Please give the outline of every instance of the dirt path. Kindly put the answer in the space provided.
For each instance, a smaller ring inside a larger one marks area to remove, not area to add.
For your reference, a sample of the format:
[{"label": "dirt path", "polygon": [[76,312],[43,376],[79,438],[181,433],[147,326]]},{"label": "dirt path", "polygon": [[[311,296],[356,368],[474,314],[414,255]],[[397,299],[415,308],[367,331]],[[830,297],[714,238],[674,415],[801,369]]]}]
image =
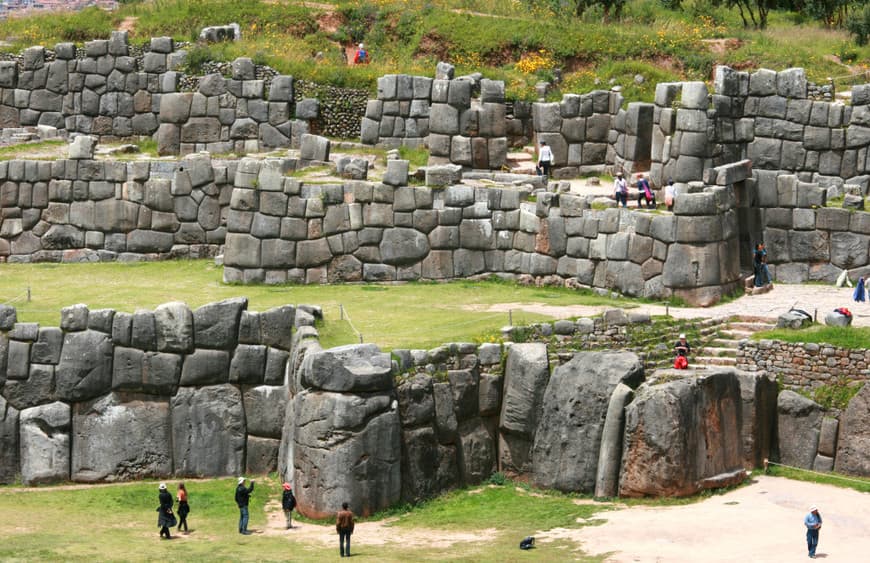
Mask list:
[{"label": "dirt path", "polygon": [[138,21],[138,17],[125,17],[120,24],[117,31],[122,31],[133,32]]},{"label": "dirt path", "polygon": [[578,542],[578,548],[590,555],[612,553],[605,561],[616,563],[631,562],[765,562],[798,561],[806,559],[805,531],[801,523],[811,504],[817,504],[824,521],[817,557],[846,562],[866,561],[870,550],[870,495],[852,490],[759,475],[752,485],[692,505],[668,507],[634,507],[596,514],[593,518],[607,521],[603,525],[586,527],[575,530],[558,529],[538,534],[536,538],[542,550],[550,539],[565,538]]},{"label": "dirt path", "polygon": [[[765,294],[757,295],[746,295],[727,303],[705,308],[694,307],[668,308],[668,314],[674,317],[683,319],[716,317],[736,315],[769,318],[775,320],[779,315],[793,307],[802,309],[813,315],[817,310],[819,322],[823,322],[825,313],[840,307],[848,307],[853,314],[853,326],[870,326],[870,303],[856,303],[851,299],[852,289],[821,285],[798,285],[776,284],[773,290]],[[599,314],[605,310],[628,305],[625,301],[614,300],[613,305],[591,306],[579,305],[557,306],[540,303],[505,303],[475,308],[482,311],[496,313],[512,310],[521,310],[559,318],[566,318]],[[666,306],[654,304],[640,304],[630,310],[646,312],[652,315],[665,315]]]}]

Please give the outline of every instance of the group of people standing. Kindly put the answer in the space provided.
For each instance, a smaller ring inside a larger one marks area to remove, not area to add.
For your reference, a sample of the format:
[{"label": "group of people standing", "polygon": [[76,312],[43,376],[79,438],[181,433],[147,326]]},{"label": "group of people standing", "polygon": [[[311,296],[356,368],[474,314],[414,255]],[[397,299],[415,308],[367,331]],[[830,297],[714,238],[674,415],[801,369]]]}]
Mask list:
[{"label": "group of people standing", "polygon": [[[178,520],[173,511],[174,500],[165,483],[159,485],[158,525],[161,539],[172,539],[170,528],[177,526],[178,531],[188,532],[187,516],[190,511],[188,500],[188,493],[183,481],[178,486],[177,500],[178,504]],[[250,498],[254,490],[255,483],[252,479],[247,487],[245,477],[239,477],[235,491],[234,499],[239,509],[239,517],[238,530],[241,535],[250,535],[248,528]],[[349,505],[346,501],[336,515],[336,530],[339,536],[340,544],[340,553],[341,557],[350,556],[350,538],[354,529],[354,514],[349,510]],[[282,486],[282,509],[285,514],[286,529],[292,529],[292,511],[296,508],[297,502],[290,484],[285,482]]]},{"label": "group of people standing", "polygon": [[[657,209],[656,195],[646,174],[639,174],[636,186],[637,192],[637,208]],[[617,207],[621,205],[626,209],[629,192],[629,185],[622,172],[618,172],[614,181],[614,198],[616,201]],[[673,208],[676,192],[673,180],[669,179],[664,189],[665,201],[668,210],[673,212]]]}]

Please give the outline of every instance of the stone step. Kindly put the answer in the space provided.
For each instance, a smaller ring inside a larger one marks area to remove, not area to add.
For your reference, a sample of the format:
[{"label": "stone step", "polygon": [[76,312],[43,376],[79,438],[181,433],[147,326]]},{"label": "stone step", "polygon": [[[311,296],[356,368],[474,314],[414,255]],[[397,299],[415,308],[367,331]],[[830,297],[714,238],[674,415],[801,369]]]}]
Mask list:
[{"label": "stone step", "polygon": [[722,335],[730,339],[734,340],[738,340],[749,339],[756,332],[741,330],[727,329],[722,331]]},{"label": "stone step", "polygon": [[737,349],[742,339],[718,338],[714,338],[710,343],[711,347],[712,346]]},{"label": "stone step", "polygon": [[773,329],[776,327],[776,323],[764,322],[751,322],[740,321],[728,323],[728,329],[746,331],[751,333]]},{"label": "stone step", "polygon": [[700,353],[704,356],[727,357],[736,357],[737,350],[735,348],[725,347],[714,347],[708,346],[700,349]]},{"label": "stone step", "polygon": [[509,162],[530,161],[528,162],[534,161],[534,155],[528,153],[526,152],[518,151],[516,152],[511,152],[507,153],[506,160]]},{"label": "stone step", "polygon": [[704,365],[727,366],[732,367],[736,365],[736,358],[732,357],[704,356],[700,356],[690,359],[690,365],[702,364]]}]

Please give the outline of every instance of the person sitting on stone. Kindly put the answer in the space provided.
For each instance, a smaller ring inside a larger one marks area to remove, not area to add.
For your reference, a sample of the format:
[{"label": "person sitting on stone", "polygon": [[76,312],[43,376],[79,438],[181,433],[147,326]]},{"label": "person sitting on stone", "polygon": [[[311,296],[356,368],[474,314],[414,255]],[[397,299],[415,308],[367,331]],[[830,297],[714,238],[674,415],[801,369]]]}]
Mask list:
[{"label": "person sitting on stone", "polygon": [[691,351],[691,347],[688,342],[685,334],[681,333],[678,340],[674,346],[674,350],[676,355],[674,366],[677,369],[686,369],[688,366],[688,356]]}]

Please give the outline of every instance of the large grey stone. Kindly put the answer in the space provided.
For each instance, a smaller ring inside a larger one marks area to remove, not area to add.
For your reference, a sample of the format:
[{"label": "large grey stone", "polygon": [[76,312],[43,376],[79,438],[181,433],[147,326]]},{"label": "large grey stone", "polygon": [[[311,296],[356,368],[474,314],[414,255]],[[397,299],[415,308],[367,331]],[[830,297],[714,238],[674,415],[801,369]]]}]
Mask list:
[{"label": "large grey stone", "polygon": [[765,374],[737,372],[740,383],[742,404],[741,411],[741,432],[743,445],[744,467],[749,470],[762,466],[765,459],[769,459],[776,446],[777,388],[777,382]]},{"label": "large grey stone", "polygon": [[280,438],[284,422],[285,408],[288,397],[286,388],[282,386],[262,385],[246,389],[243,396],[247,433],[261,437]]},{"label": "large grey stone", "polygon": [[546,344],[529,343],[527,344],[514,344],[508,352],[505,368],[504,391],[499,426],[501,436],[499,457],[502,468],[518,471],[525,471],[531,468],[531,450],[542,409],[544,396],[549,378],[549,365]]},{"label": "large grey stone", "polygon": [[[172,422],[174,473],[179,476],[206,476],[239,475],[244,472],[246,436],[245,416],[241,392],[233,385],[218,385],[197,388],[181,387],[171,402],[171,418]],[[217,433],[214,428],[221,428]]]},{"label": "large grey stone", "polygon": [[71,476],[73,480],[87,482],[129,480],[170,476],[172,469],[172,440],[168,400],[142,396],[128,396],[112,393],[95,400],[76,404],[72,416],[72,437]]},{"label": "large grey stone", "polygon": [[383,262],[387,264],[396,265],[412,264],[421,260],[428,254],[430,249],[428,237],[415,229],[405,228],[393,228],[385,231],[379,247]]},{"label": "large grey stone", "polygon": [[424,374],[418,374],[401,383],[395,388],[399,404],[400,413],[403,429],[411,428],[431,423],[435,417],[435,402],[433,392],[433,384],[432,377]]},{"label": "large grey stone", "polygon": [[20,439],[21,480],[23,484],[28,485],[66,481],[70,476],[70,441],[71,413],[70,406],[61,401],[34,407],[21,411],[19,419]]},{"label": "large grey stone", "polygon": [[839,442],[837,448],[834,468],[838,472],[854,475],[870,476],[870,458],[868,454],[870,443],[870,426],[867,415],[870,410],[870,386],[865,383],[862,388],[850,401],[840,420]]},{"label": "large grey stone", "polygon": [[317,390],[343,392],[364,392],[383,391],[392,388],[391,365],[390,355],[381,352],[374,344],[361,344],[337,347],[306,355],[302,376],[303,385]]},{"label": "large grey stone", "polygon": [[462,482],[467,485],[477,484],[488,478],[496,468],[496,451],[495,440],[480,418],[475,418],[460,424],[458,429],[459,437],[458,450],[459,466]]},{"label": "large grey stone", "polygon": [[3,453],[0,457],[0,484],[9,484],[15,481],[19,474],[20,464],[19,441],[19,411],[7,403],[4,397],[0,395],[0,449]]},{"label": "large grey stone", "polygon": [[323,518],[334,513],[336,507],[347,501],[353,513],[365,516],[392,505],[401,498],[401,435],[398,411],[391,409],[392,397],[388,392],[370,393],[361,395],[314,391],[301,391],[293,400],[293,413],[295,428],[292,449],[293,469],[292,478],[295,484],[299,511],[308,517]]},{"label": "large grey stone", "polygon": [[182,368],[180,380],[180,384],[185,386],[200,385],[208,385],[224,383],[228,382],[230,359],[229,352],[224,350],[196,349],[190,354],[186,356]]},{"label": "large grey stone", "polygon": [[594,492],[603,430],[611,395],[620,382],[634,388],[643,381],[643,365],[634,353],[610,352],[583,352],[577,354],[568,362],[554,369],[543,398],[543,409],[535,436],[532,457],[534,483],[541,487],[565,491]]},{"label": "large grey stone", "polygon": [[117,390],[136,391],[140,392],[167,396],[173,393],[179,382],[182,363],[181,355],[152,352],[145,352],[141,350],[119,346],[115,346],[113,358],[113,370],[112,389]]},{"label": "large grey stone", "polygon": [[194,339],[197,348],[211,348],[227,350],[233,349],[238,341],[239,324],[242,311],[246,310],[248,303],[247,298],[240,297],[207,304],[202,306],[193,311]]},{"label": "large grey stone", "polygon": [[70,401],[81,401],[94,398],[109,391],[112,381],[112,364],[113,346],[109,336],[100,332],[88,330],[80,332],[70,332],[65,334],[61,356],[56,371],[56,394],[59,399]]},{"label": "large grey stone", "polygon": [[817,452],[822,419],[824,413],[822,407],[813,401],[790,390],[785,390],[779,393],[777,401],[777,413],[778,461],[783,464],[806,469],[812,469],[814,460]]},{"label": "large grey stone", "polygon": [[157,350],[163,352],[173,352],[184,353],[192,350],[194,343],[194,334],[193,315],[187,304],[180,302],[172,302],[158,306],[154,311],[157,346]]},{"label": "large grey stone", "polygon": [[678,379],[667,383],[640,387],[633,402],[627,406],[619,496],[684,496],[694,494],[706,488],[716,488],[740,482],[744,479],[740,413],[741,391],[737,375],[733,369],[712,370],[699,378],[686,377],[678,371],[670,375]]}]

